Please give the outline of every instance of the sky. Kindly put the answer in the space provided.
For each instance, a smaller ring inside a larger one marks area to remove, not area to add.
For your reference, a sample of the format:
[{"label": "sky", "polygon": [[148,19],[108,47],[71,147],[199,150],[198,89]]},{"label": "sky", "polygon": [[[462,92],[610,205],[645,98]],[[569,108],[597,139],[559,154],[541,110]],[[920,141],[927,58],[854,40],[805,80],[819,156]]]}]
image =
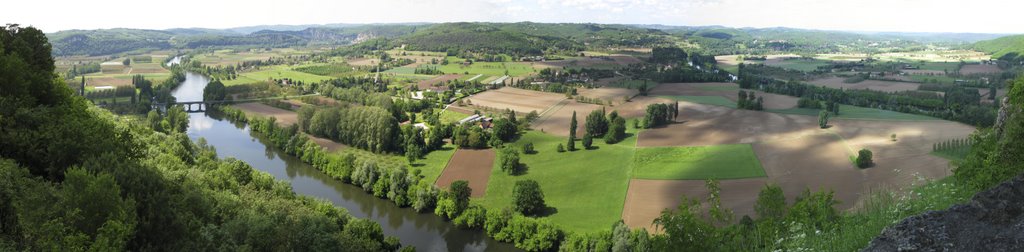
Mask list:
[{"label": "sky", "polygon": [[544,22],[685,25],[690,26],[720,25],[731,27],[784,27],[829,30],[858,31],[1000,33],[1024,33],[1024,20],[1019,19],[1020,10],[1024,10],[1024,1],[1012,0],[795,0],[484,0],[260,0],[235,1],[213,0],[86,0],[11,0],[1,5],[0,24],[17,23],[26,26],[30,25],[48,32],[72,29],[125,28],[160,29],[189,27],[220,28],[260,25],[291,24],[446,22],[476,21],[483,22]]}]

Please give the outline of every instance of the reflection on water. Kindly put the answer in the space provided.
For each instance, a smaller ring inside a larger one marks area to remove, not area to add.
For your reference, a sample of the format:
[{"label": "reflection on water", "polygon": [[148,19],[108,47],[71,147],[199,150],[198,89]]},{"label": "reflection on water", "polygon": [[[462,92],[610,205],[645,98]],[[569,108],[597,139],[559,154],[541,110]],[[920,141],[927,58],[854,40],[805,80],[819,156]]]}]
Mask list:
[{"label": "reflection on water", "polygon": [[[418,214],[410,208],[399,208],[389,201],[377,198],[364,192],[358,187],[346,184],[332,178],[295,158],[265,144],[265,139],[251,135],[248,127],[228,122],[216,114],[217,113],[192,113],[187,133],[191,139],[205,138],[208,144],[216,148],[218,156],[222,158],[234,158],[248,163],[254,168],[271,174],[278,179],[290,181],[295,192],[333,202],[336,206],[346,209],[353,217],[370,219],[381,224],[383,230],[386,235],[399,237],[403,245],[415,246],[418,251],[512,251],[517,250],[511,244],[499,243],[485,236],[482,231],[470,231],[457,229],[437,216],[430,213]],[[209,80],[200,74],[186,73],[186,80],[173,94],[180,101],[201,101],[203,88]]]}]

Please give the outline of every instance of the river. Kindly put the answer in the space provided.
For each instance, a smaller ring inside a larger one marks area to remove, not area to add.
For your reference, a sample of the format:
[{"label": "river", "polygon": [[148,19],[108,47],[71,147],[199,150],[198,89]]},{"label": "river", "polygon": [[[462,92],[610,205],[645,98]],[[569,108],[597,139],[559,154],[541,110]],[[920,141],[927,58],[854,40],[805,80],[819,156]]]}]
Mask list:
[{"label": "river", "polygon": [[[248,127],[234,124],[212,114],[202,113],[191,113],[187,134],[193,141],[204,137],[208,144],[216,148],[218,156],[222,158],[235,158],[249,164],[254,168],[271,174],[278,179],[290,182],[294,192],[330,201],[338,207],[346,209],[353,217],[373,220],[381,225],[385,235],[398,237],[403,246],[414,246],[419,251],[518,251],[510,244],[498,242],[484,235],[482,231],[461,230],[432,213],[418,213],[410,208],[398,208],[394,203],[384,199],[380,199],[366,193],[360,188],[334,179],[282,151],[264,144],[265,140],[251,135]],[[202,91],[209,79],[201,75],[189,72],[186,76],[186,80],[172,93],[178,101],[202,101]]]}]

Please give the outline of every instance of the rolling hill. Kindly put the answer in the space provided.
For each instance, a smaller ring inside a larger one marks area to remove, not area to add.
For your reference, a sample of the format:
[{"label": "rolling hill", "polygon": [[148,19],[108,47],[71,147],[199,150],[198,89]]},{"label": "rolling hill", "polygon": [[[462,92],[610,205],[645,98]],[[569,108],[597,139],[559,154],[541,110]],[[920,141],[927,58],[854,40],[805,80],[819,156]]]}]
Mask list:
[{"label": "rolling hill", "polygon": [[974,49],[992,54],[994,58],[1003,58],[1009,55],[1016,58],[1024,54],[1024,35],[1014,35],[1012,36],[1007,36],[991,40],[981,41],[974,44]]}]

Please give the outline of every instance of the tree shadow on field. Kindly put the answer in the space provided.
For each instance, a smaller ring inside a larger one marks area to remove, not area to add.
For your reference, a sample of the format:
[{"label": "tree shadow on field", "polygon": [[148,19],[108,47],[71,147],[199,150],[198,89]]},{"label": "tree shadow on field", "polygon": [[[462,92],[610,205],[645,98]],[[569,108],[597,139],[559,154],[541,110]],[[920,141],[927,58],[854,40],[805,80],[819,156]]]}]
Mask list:
[{"label": "tree shadow on field", "polygon": [[524,163],[520,163],[516,168],[516,170],[511,174],[514,176],[518,176],[525,175],[528,173],[529,167],[528,165]]},{"label": "tree shadow on field", "polygon": [[600,146],[590,146],[589,148],[585,148],[585,150],[596,150],[600,149]]},{"label": "tree shadow on field", "polygon": [[547,217],[558,213],[558,209],[554,207],[549,206],[545,206],[544,208],[540,210],[533,214],[533,216],[538,217]]}]

